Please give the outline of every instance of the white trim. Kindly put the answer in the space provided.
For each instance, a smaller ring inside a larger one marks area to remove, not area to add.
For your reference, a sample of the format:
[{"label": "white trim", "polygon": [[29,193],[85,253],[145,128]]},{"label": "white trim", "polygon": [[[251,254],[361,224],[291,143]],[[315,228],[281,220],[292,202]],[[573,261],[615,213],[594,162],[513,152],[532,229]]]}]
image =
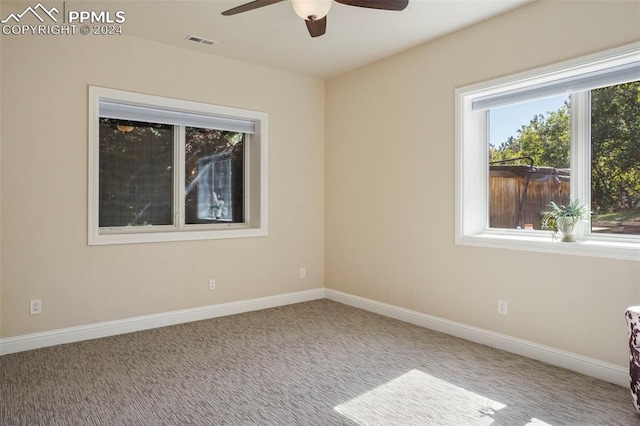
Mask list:
[{"label": "white trim", "polygon": [[[570,94],[571,109],[570,118],[570,144],[571,160],[570,167],[571,173],[570,198],[580,200],[586,206],[591,206],[591,96],[590,92],[583,91]],[[576,238],[579,240],[585,237],[587,227],[590,227],[590,223],[584,223],[576,227]]]},{"label": "white trim", "polygon": [[318,288],[310,290],[252,299],[194,308],[111,321],[13,337],[0,339],[0,355],[2,355],[51,346],[105,337],[202,320],[276,307],[324,298],[324,288]]},{"label": "white trim", "polygon": [[396,319],[447,334],[547,363],[548,364],[564,368],[625,387],[629,386],[629,373],[626,368],[613,364],[514,337],[426,314],[330,289],[325,289],[325,295],[327,299]]},{"label": "white trim", "polygon": [[471,246],[527,251],[558,254],[588,256],[636,261],[640,261],[640,253],[639,244],[631,240],[626,242],[621,239],[615,242],[595,240],[595,238],[571,243],[560,242],[559,239],[554,240],[551,231],[506,230],[502,232],[496,231],[480,233],[476,235],[467,235],[457,238],[456,244]]},{"label": "white trim", "polygon": [[[185,201],[185,192],[186,174],[185,167],[173,167],[174,171],[173,176],[174,191],[177,191],[177,197],[176,202],[173,203],[173,225],[176,230],[184,231],[185,227],[186,214]],[[186,164],[186,154],[185,150],[186,144],[186,134],[183,127],[175,126],[174,129],[174,140],[178,139],[178,149],[175,149],[173,162],[177,165],[182,165]]]}]

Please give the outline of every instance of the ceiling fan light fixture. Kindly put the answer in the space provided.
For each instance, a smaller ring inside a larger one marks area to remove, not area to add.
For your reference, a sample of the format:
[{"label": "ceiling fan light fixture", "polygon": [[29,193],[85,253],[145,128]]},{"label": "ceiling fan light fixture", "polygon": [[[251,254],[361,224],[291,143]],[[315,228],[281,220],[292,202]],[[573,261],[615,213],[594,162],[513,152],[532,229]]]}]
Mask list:
[{"label": "ceiling fan light fixture", "polygon": [[333,0],[291,0],[292,5],[295,12],[298,16],[305,20],[319,20],[325,17],[328,13],[331,7]]}]

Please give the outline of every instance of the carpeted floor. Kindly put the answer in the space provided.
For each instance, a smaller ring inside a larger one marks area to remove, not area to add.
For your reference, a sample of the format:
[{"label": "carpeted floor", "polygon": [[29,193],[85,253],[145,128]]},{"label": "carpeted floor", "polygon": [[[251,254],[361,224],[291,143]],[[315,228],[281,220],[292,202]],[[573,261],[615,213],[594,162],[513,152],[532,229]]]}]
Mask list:
[{"label": "carpeted floor", "polygon": [[322,300],[124,335],[0,356],[0,425],[371,425],[379,426],[442,425],[502,425],[506,426],[545,425],[640,425],[640,417],[634,412],[628,390],[599,380],[330,301]]}]

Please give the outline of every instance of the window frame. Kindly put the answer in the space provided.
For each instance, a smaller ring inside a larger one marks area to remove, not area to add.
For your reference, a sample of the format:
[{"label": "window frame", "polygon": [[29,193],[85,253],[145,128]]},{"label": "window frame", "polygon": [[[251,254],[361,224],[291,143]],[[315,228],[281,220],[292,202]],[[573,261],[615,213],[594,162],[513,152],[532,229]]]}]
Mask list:
[{"label": "window frame", "polygon": [[[489,130],[486,110],[473,109],[473,102],[509,93],[524,92],[539,85],[552,84],[556,81],[593,73],[604,72],[616,66],[628,64],[640,64],[640,43],[633,44],[545,67],[455,89],[455,244],[465,245],[590,256],[632,260],[640,261],[640,236],[591,233],[589,226],[579,226],[576,243],[564,243],[552,240],[550,231],[489,228],[489,166]],[[590,134],[590,101],[588,92],[577,92],[572,94],[571,133],[571,198],[578,198],[587,205],[591,205]]]},{"label": "window frame", "polygon": [[[263,237],[268,236],[268,113],[184,100],[93,86],[89,86],[88,125],[88,245],[103,245],[215,239]],[[244,195],[245,223],[186,224],[184,207],[185,191],[184,185],[185,179],[185,142],[184,131],[180,131],[180,125],[174,125],[174,186],[172,197],[174,208],[172,225],[119,227],[109,229],[99,227],[99,121],[101,101],[118,103],[173,112],[184,112],[212,118],[237,119],[253,122],[255,129],[253,134],[245,134]]]}]

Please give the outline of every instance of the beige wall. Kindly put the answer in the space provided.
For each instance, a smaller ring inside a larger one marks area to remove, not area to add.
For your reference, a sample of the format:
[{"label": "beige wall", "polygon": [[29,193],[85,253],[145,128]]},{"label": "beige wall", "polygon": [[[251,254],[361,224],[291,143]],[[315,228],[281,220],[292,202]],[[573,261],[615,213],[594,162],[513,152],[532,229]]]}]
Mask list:
[{"label": "beige wall", "polygon": [[[560,2],[538,2],[326,82],[326,287],[547,345],[624,366],[628,361],[624,308],[640,302],[640,262],[459,246],[454,244],[454,88],[561,61],[640,40],[640,2]],[[508,300],[508,317],[497,315],[497,299]]]},{"label": "beige wall", "polygon": [[[324,81],[299,76],[130,37],[75,36],[3,36],[2,50],[2,300],[2,338],[48,330],[323,287],[324,283]],[[87,85],[94,85],[269,112],[269,236],[265,238],[87,247]],[[28,300],[42,298],[43,315],[28,316]],[[214,292],[207,291],[208,278],[217,278],[217,288]],[[307,279],[300,280],[298,270],[307,267]]]}]

